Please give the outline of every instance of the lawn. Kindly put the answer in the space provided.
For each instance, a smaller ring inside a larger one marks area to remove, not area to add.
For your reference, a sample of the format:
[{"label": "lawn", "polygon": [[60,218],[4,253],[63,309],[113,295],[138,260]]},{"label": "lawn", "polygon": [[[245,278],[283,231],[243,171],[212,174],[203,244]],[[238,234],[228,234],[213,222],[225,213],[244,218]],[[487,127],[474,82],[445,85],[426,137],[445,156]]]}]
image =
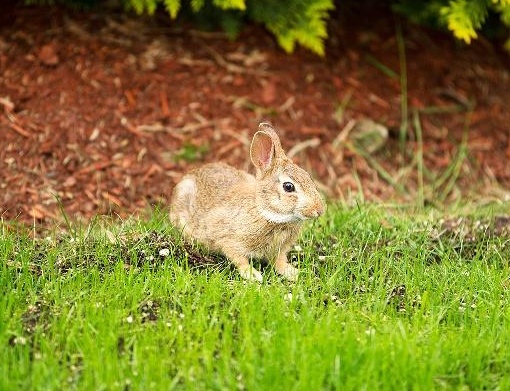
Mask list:
[{"label": "lawn", "polygon": [[348,208],[330,207],[325,216],[307,226],[291,257],[302,269],[298,283],[285,282],[269,267],[263,268],[264,284],[245,283],[224,259],[194,246],[183,244],[163,213],[155,212],[148,219],[115,222],[96,219],[85,226],[56,226],[46,233],[24,231],[13,223],[3,222],[0,243],[0,390],[22,390],[352,390],[510,389],[510,219],[498,217],[507,205],[465,214],[461,211],[448,217],[435,211],[417,211],[377,206],[363,205]]}]

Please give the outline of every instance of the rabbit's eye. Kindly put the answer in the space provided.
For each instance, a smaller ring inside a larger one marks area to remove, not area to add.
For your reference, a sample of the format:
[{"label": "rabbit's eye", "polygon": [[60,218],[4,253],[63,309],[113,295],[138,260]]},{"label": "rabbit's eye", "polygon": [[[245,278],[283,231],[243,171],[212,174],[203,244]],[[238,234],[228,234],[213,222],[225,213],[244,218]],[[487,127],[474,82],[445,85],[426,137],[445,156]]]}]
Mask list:
[{"label": "rabbit's eye", "polygon": [[283,188],[285,192],[293,192],[295,191],[295,187],[293,183],[289,182],[284,182],[283,184]]}]

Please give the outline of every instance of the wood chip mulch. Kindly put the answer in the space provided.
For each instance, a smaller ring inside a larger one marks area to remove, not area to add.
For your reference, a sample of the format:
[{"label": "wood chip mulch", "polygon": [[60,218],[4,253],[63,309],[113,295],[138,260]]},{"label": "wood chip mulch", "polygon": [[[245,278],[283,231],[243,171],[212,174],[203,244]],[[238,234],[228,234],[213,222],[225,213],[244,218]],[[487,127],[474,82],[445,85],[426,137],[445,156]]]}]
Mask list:
[{"label": "wood chip mulch", "polygon": [[[62,218],[62,212],[73,218],[87,218],[99,214],[135,215],[155,204],[167,205],[173,185],[188,168],[219,159],[249,170],[249,141],[259,121],[267,119],[280,128],[284,146],[296,161],[311,172],[326,195],[348,202],[361,191],[365,199],[375,201],[394,199],[410,202],[417,196],[417,162],[400,154],[401,92],[399,62],[394,19],[388,15],[357,24],[341,18],[332,18],[326,59],[319,58],[301,49],[291,56],[282,52],[268,33],[257,27],[248,27],[234,43],[220,33],[204,33],[180,26],[163,17],[147,19],[115,12],[73,11],[58,8],[2,6],[0,20],[0,216],[5,220],[48,223]],[[469,47],[461,46],[448,36],[404,24],[408,81],[409,132],[406,153],[423,149],[426,183],[437,181],[439,188],[428,187],[426,198],[442,192],[445,200],[476,194],[493,199],[508,198],[510,182],[510,110],[510,61],[497,45],[480,39]],[[362,151],[352,147],[352,130],[360,119],[369,119],[385,126],[390,134],[376,151]],[[447,174],[457,160],[463,135],[467,135],[467,153],[454,172]],[[424,144],[417,138],[415,118],[419,118]],[[444,172],[456,181],[448,188],[449,181],[438,182]]]}]

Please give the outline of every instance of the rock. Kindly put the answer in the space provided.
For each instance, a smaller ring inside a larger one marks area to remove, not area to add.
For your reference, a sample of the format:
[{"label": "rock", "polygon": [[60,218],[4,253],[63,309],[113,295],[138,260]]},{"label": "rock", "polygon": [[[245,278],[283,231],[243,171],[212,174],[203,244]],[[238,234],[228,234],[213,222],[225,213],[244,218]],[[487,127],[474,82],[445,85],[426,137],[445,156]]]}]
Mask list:
[{"label": "rock", "polygon": [[350,132],[349,137],[356,147],[370,154],[371,154],[381,149],[386,143],[388,139],[388,130],[386,126],[369,119],[362,119],[357,121],[353,128]]}]

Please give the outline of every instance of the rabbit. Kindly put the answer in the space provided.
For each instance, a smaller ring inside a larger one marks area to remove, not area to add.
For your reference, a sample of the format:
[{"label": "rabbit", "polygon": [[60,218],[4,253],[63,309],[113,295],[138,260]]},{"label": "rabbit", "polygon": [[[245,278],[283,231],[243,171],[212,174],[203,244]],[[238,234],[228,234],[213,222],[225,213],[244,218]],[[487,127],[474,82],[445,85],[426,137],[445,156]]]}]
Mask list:
[{"label": "rabbit", "polygon": [[243,278],[259,282],[263,281],[262,274],[250,264],[250,258],[264,258],[274,265],[276,272],[290,281],[297,281],[299,270],[287,262],[287,253],[295,242],[299,234],[303,221],[319,217],[325,210],[325,204],[309,174],[291,161],[282,149],[279,137],[272,125],[268,123],[260,123],[258,130],[253,137],[250,150],[250,157],[256,171],[256,176],[222,163],[209,163],[186,174],[174,188],[170,208],[170,219],[173,225],[181,229],[186,240],[195,240],[212,250],[221,252],[235,265]]}]

